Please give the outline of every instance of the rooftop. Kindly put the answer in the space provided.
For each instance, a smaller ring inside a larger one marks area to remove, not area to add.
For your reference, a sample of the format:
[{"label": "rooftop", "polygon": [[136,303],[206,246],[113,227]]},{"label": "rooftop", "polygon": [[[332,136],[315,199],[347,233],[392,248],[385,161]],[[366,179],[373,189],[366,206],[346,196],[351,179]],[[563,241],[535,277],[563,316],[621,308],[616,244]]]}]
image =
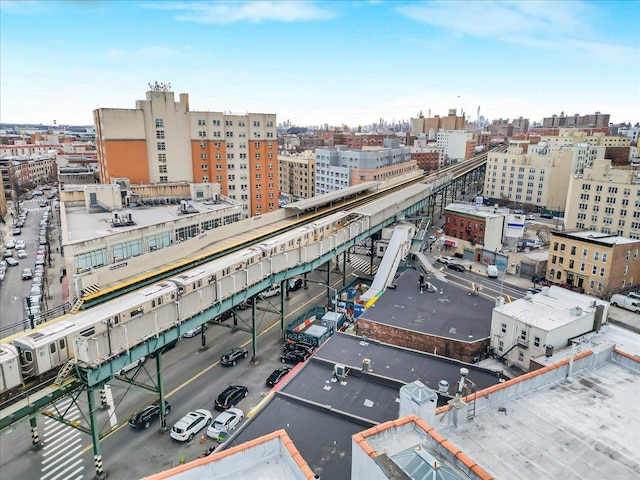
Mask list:
[{"label": "rooftop", "polygon": [[[246,425],[232,440],[232,445],[237,445],[279,429],[285,429],[313,471],[322,477],[337,480],[351,478],[351,436],[374,425],[397,418],[399,413],[399,390],[401,386],[419,379],[424,384],[437,390],[439,380],[446,379],[451,386],[458,380],[461,365],[469,369],[469,377],[481,388],[497,384],[500,380],[495,372],[441,357],[372,341],[364,341],[359,337],[337,332],[283,385],[279,386]],[[344,383],[331,381],[334,364],[344,364],[349,372]],[[368,358],[373,369],[370,373],[362,372],[362,360]]]},{"label": "rooftop", "polygon": [[[596,347],[593,355],[584,354],[576,359],[575,374],[567,377],[569,371],[568,361],[549,376],[557,374],[557,382],[540,379],[539,371],[529,374],[531,382],[538,382],[538,386],[524,387],[525,380],[518,383],[519,388],[509,388],[509,383],[517,383],[520,378],[499,386],[511,391],[512,396],[506,398],[497,391],[492,392],[486,401],[482,398],[475,401],[479,405],[492,403],[476,413],[474,420],[461,426],[448,428],[436,427],[443,436],[498,479],[562,479],[599,480],[603,478],[630,479],[640,477],[640,404],[638,394],[640,386],[637,360],[634,371],[615,361],[594,359],[598,355],[606,355],[612,351]],[[586,362],[582,368],[579,361]]]},{"label": "rooftop", "polygon": [[491,312],[495,305],[494,301],[483,296],[464,295],[462,289],[454,284],[439,280],[434,276],[427,277],[426,281],[433,285],[438,291],[426,289],[421,294],[419,288],[419,273],[415,270],[406,270],[395,280],[396,289],[386,289],[382,296],[362,314],[363,318],[379,323],[386,324],[427,334],[463,341],[473,342],[490,336]]},{"label": "rooftop", "polygon": [[586,240],[600,244],[613,246],[613,245],[636,244],[640,243],[640,240],[628,238],[620,236],[597,232],[589,230],[583,231],[563,232],[557,231],[553,231],[553,235],[556,236],[568,238],[574,238],[578,240]]},{"label": "rooftop", "polygon": [[485,218],[491,218],[504,217],[509,213],[509,209],[492,207],[466,203],[451,203],[445,207],[445,212],[449,212],[475,216]]},{"label": "rooftop", "polygon": [[[185,218],[192,214],[183,215],[178,212],[178,205],[173,204],[169,205],[149,206],[140,206],[130,209],[117,211],[121,212],[125,211],[132,214],[132,218],[135,225],[131,226],[117,227],[112,227],[113,212],[89,213],[86,206],[65,206],[68,235],[67,241],[72,243],[89,240],[134,230],[141,228]],[[189,202],[200,213],[213,212],[227,209],[231,206],[225,202],[207,204],[203,202]]]},{"label": "rooftop", "polygon": [[521,299],[495,307],[495,311],[546,331],[550,331],[561,326],[568,324],[585,315],[593,315],[595,311],[595,304],[604,305],[607,311],[610,303],[602,300],[596,300],[592,297],[574,292],[560,287],[552,286],[544,288],[542,293],[531,294]]}]

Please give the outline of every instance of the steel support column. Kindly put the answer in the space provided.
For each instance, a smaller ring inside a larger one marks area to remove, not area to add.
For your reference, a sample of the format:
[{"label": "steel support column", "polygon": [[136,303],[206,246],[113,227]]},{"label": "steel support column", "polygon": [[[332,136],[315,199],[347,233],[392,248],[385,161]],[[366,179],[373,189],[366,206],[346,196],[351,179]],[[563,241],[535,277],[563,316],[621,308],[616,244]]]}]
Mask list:
[{"label": "steel support column", "polygon": [[30,424],[32,443],[32,450],[36,451],[41,449],[42,445],[39,440],[39,436],[36,416],[32,416],[30,419]]},{"label": "steel support column", "polygon": [[95,479],[102,480],[106,478],[102,463],[101,446],[99,432],[99,425],[96,416],[96,411],[94,397],[94,388],[90,387],[87,390],[88,408],[89,412],[91,433],[93,448],[94,462],[96,474]]},{"label": "steel support column", "polygon": [[166,417],[167,413],[165,409],[164,390],[162,375],[162,358],[163,354],[160,350],[156,355],[156,363],[158,392],[159,396],[160,416],[160,431],[165,432],[168,430],[166,421]]}]

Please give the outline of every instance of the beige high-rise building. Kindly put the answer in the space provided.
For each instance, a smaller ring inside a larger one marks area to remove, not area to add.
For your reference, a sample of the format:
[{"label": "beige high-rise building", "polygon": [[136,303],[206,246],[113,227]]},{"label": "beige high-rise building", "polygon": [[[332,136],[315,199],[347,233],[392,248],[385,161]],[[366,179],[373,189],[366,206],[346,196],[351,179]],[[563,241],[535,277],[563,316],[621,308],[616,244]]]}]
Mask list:
[{"label": "beige high-rise building", "polygon": [[640,171],[623,168],[612,168],[610,160],[603,159],[595,161],[592,167],[585,168],[582,175],[571,175],[569,179],[568,194],[565,215],[565,224],[568,229],[583,229],[635,239],[640,239]]},{"label": "beige high-rise building", "polygon": [[570,149],[552,151],[545,155],[533,155],[523,153],[523,148],[511,146],[506,153],[490,152],[488,156],[485,177],[485,196],[497,199],[503,199],[516,205],[527,204],[554,212],[564,210],[567,197],[567,184],[574,167],[573,163],[573,153]]},{"label": "beige high-rise building", "polygon": [[600,146],[605,147],[630,146],[631,142],[631,138],[621,135],[608,135],[602,132],[591,132],[583,130],[579,130],[574,128],[560,128],[557,135],[542,135],[539,142],[544,142],[550,146],[566,146],[577,145],[583,143],[593,146]]},{"label": "beige high-rise building", "polygon": [[279,183],[281,193],[290,196],[292,200],[308,198],[314,196],[315,184],[315,155],[313,151],[306,151],[302,154],[289,156],[283,155],[278,155]]},{"label": "beige high-rise building", "polygon": [[216,182],[222,186],[222,194],[242,203],[245,217],[277,210],[278,184],[276,114],[249,113],[237,115],[218,112],[190,110],[188,94],[181,93],[177,102],[169,85],[157,84],[146,93],[146,99],[136,101],[136,109],[101,108],[94,111],[99,169],[101,183],[110,184],[114,178],[126,177],[133,183],[159,183],[184,181],[198,183]]},{"label": "beige high-rise building", "polygon": [[465,128],[465,115],[457,116],[456,109],[449,109],[448,114],[446,117],[435,116],[426,118],[421,115],[417,118],[411,118],[411,131],[413,135],[428,134],[432,130],[436,131],[441,130],[461,130]]}]

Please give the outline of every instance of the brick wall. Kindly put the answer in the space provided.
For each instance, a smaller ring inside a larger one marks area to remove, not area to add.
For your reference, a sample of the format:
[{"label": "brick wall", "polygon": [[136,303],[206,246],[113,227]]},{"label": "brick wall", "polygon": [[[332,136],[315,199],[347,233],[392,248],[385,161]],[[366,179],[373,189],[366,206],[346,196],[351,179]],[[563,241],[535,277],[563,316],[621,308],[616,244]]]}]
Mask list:
[{"label": "brick wall", "polygon": [[486,352],[490,342],[489,338],[480,339],[474,342],[464,342],[404,329],[371,321],[361,317],[357,321],[357,335],[364,336],[381,342],[425,352],[432,353],[469,363],[473,363],[474,357],[479,357]]}]

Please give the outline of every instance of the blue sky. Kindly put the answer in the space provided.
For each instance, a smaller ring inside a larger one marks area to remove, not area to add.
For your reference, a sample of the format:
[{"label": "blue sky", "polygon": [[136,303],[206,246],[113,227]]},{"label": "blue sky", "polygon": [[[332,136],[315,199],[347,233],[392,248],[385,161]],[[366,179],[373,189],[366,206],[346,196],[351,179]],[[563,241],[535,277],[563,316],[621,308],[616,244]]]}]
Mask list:
[{"label": "blue sky", "polygon": [[254,1],[214,2],[166,1],[0,1],[0,122],[25,123],[92,124],[92,111],[97,108],[135,108],[135,101],[144,98],[150,81],[170,83],[175,93],[189,93],[191,110],[276,113],[279,123],[288,119],[297,125],[366,125],[383,118],[387,123],[416,116],[419,112],[446,115],[449,108],[463,109],[468,117],[476,119],[478,106],[486,119],[525,117],[535,122],[553,114],[611,113],[611,122],[640,122],[640,1],[554,2],[521,1],[367,2]]}]

